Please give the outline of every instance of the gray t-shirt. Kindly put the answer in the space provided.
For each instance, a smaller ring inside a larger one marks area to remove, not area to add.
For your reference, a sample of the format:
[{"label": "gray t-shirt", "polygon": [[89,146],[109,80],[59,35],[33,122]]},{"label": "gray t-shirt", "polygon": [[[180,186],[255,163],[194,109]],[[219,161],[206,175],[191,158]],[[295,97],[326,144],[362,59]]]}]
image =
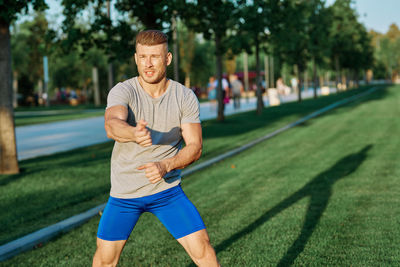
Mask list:
[{"label": "gray t-shirt", "polygon": [[136,198],[154,194],[163,191],[179,184],[181,179],[180,174],[180,170],[174,170],[166,174],[160,182],[153,184],[146,178],[144,170],[137,170],[137,167],[150,162],[155,162],[175,156],[181,148],[183,140],[181,133],[181,125],[185,123],[200,123],[199,114],[199,103],[193,91],[172,80],[169,81],[169,85],[164,94],[157,98],[151,97],[140,85],[137,76],[121,83],[119,83],[110,90],[107,101],[107,108],[118,105],[124,106],[128,108],[128,117],[127,121],[130,125],[135,126],[137,121],[144,120],[148,123],[147,127],[151,133],[152,145],[148,147],[144,147],[134,142],[122,143],[115,141],[111,159],[111,189],[110,196],[118,198]]}]

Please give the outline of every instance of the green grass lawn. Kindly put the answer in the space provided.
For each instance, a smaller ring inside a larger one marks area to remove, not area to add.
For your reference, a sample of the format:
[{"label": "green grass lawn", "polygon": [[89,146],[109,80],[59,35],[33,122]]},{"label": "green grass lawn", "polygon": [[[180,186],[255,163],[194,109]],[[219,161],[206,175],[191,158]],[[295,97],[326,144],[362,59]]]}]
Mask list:
[{"label": "green grass lawn", "polygon": [[[19,237],[88,209],[106,201],[110,187],[109,178],[109,162],[113,143],[111,142],[85,148],[20,162],[21,173],[17,175],[6,175],[0,176],[0,206],[6,207],[13,206],[13,209],[6,213],[0,213],[0,245]],[[317,109],[350,95],[360,93],[361,89],[321,98],[314,100],[308,100],[301,103],[289,103],[281,106],[265,109],[262,116],[257,116],[254,111],[227,117],[224,123],[218,123],[214,120],[203,122],[204,146],[203,155],[199,162],[206,160],[244,144],[254,139],[281,127]]]},{"label": "green grass lawn", "polygon": [[20,126],[43,123],[55,122],[58,121],[78,119],[104,115],[104,111],[105,107],[96,107],[92,105],[87,105],[71,106],[59,105],[61,106],[41,107],[20,107],[15,110],[15,125]]},{"label": "green grass lawn", "polygon": [[[291,264],[298,266],[394,266],[400,264],[400,254],[396,244],[400,243],[399,177],[400,143],[398,136],[400,128],[400,86],[380,90],[362,100],[338,109],[286,132],[247,151],[184,179],[183,184],[186,193],[198,208],[209,229],[211,238],[223,266],[283,266]],[[24,171],[18,176],[1,176],[0,202],[6,212],[1,215],[1,240],[4,242],[87,209],[106,200],[109,187],[109,160],[111,145],[107,143],[54,156],[21,162]],[[204,159],[263,135],[323,106],[360,91],[354,90],[338,95],[266,109],[260,118],[251,112],[230,117],[222,124],[211,121],[204,122],[205,151]],[[190,261],[183,250],[152,215],[145,214],[140,220],[123,253],[120,266],[187,266]],[[95,247],[95,238],[99,216],[83,226],[47,244],[42,248],[22,254],[0,265],[9,266],[89,266]]]}]

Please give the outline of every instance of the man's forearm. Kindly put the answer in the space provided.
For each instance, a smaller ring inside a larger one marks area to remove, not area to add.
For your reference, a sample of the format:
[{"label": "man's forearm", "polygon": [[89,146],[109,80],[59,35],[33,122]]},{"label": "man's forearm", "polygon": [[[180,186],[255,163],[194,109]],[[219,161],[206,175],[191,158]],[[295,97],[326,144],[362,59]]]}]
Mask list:
[{"label": "man's forearm", "polygon": [[147,123],[143,120],[138,120],[136,127],[131,126],[127,122],[117,118],[114,119],[110,119],[106,120],[105,125],[106,132],[108,137],[113,139],[118,142],[124,143],[129,142],[135,142],[140,145],[146,147],[152,145],[152,142],[150,132],[146,127]]},{"label": "man's forearm", "polygon": [[166,171],[169,172],[175,169],[180,169],[184,168],[200,158],[202,151],[202,145],[200,144],[188,144],[190,145],[186,145],[183,149],[179,151],[177,155],[171,158],[165,159],[160,162],[165,165]]},{"label": "man's forearm", "polygon": [[118,119],[111,119],[106,121],[105,125],[105,129],[108,137],[115,140],[119,142],[134,142],[135,140],[134,131],[134,127],[130,125],[126,122]]}]

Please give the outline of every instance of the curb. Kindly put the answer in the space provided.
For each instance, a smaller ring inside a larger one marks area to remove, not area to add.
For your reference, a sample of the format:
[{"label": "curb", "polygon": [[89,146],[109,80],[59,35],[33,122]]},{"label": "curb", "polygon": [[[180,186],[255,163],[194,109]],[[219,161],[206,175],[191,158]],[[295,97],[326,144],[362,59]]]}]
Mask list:
[{"label": "curb", "polygon": [[[47,241],[59,234],[64,233],[84,223],[96,215],[105,208],[106,203],[104,203],[87,211],[71,217],[60,222],[49,226],[20,238],[0,246],[0,262],[10,258],[22,252],[32,249],[37,245]],[[283,127],[238,148],[229,151],[197,165],[182,171],[181,176],[187,176],[208,167],[213,164],[235,155],[254,146],[259,143],[275,136],[308,120],[316,117],[335,108],[353,101],[357,99],[372,93],[378,89],[378,87],[373,87],[367,91],[339,101],[327,106]]]},{"label": "curb", "polygon": [[87,211],[71,217],[60,222],[49,226],[37,231],[15,240],[0,246],[0,262],[12,257],[22,252],[35,248],[35,246],[47,241],[59,234],[64,233],[82,224],[99,213],[99,212],[103,210],[106,204],[105,203],[98,206]]}]

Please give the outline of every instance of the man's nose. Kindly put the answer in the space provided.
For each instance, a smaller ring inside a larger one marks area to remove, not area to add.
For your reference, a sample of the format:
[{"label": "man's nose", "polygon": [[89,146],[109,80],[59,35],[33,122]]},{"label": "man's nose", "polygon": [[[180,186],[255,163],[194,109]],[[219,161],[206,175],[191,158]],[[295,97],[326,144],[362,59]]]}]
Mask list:
[{"label": "man's nose", "polygon": [[147,57],[145,62],[146,66],[146,67],[150,67],[153,66],[152,62],[151,57]]}]

